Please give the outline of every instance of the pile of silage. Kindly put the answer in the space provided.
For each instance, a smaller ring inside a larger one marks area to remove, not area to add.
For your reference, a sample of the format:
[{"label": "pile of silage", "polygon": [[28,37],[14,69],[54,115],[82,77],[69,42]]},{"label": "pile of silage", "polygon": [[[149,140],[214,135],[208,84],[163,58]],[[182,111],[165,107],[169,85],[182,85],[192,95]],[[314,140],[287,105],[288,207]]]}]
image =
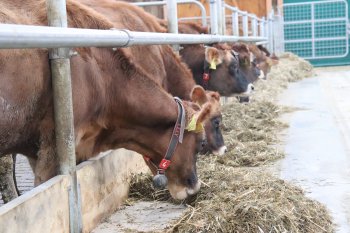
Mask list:
[{"label": "pile of silage", "polygon": [[270,72],[267,76],[267,81],[262,80],[255,83],[256,90],[254,94],[252,99],[258,101],[266,100],[271,101],[275,101],[275,98],[287,87],[289,82],[294,82],[308,77],[315,76],[314,72],[313,67],[309,62],[291,53],[285,53],[280,56],[279,64],[272,67]]},{"label": "pile of silage", "polygon": [[[323,205],[306,197],[301,189],[273,176],[259,168],[235,167],[227,166],[217,161],[218,157],[210,156],[202,157],[198,162],[199,176],[202,182],[202,187],[198,194],[191,199],[186,201],[189,208],[180,220],[173,222],[173,226],[165,230],[168,232],[245,232],[308,232],[312,233],[317,232],[323,232],[327,233],[334,232],[331,218]],[[137,177],[137,182],[132,183],[130,191],[131,200],[144,200],[173,201],[166,190],[157,191],[151,186],[152,177],[149,175],[143,175]]]},{"label": "pile of silage", "polygon": [[[202,183],[202,187],[198,194],[187,202],[189,208],[182,218],[173,225],[167,232],[320,232],[334,232],[330,216],[323,205],[306,197],[299,188],[273,176],[264,171],[263,165],[282,157],[283,153],[277,150],[275,146],[278,142],[277,133],[287,126],[278,120],[279,115],[286,109],[276,105],[274,99],[288,83],[312,75],[312,66],[308,63],[292,54],[286,54],[281,57],[280,62],[277,66],[273,67],[266,81],[260,81],[256,83],[257,89],[253,99],[250,104],[239,104],[236,100],[223,107],[223,132],[226,144],[230,151],[223,156],[204,155],[199,157],[197,164],[199,177]],[[152,178],[148,175],[134,177],[130,190],[130,196],[134,199],[170,201],[171,197],[166,190],[156,191],[152,186]]]}]

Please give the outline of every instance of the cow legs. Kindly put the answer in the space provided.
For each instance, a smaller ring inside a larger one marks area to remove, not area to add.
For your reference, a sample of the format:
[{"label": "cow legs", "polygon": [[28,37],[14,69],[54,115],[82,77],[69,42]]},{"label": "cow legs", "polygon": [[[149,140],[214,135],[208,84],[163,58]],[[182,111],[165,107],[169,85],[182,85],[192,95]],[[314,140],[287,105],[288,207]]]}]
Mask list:
[{"label": "cow legs", "polygon": [[0,189],[2,196],[3,201],[6,203],[17,197],[18,197],[17,187],[16,186],[13,178],[14,172],[14,163],[13,159],[11,155],[6,155],[0,158]]},{"label": "cow legs", "polygon": [[15,186],[16,191],[19,197],[21,194],[18,188],[16,176],[15,170],[16,172],[16,154],[12,154],[13,164],[13,176],[12,174],[14,184]]}]

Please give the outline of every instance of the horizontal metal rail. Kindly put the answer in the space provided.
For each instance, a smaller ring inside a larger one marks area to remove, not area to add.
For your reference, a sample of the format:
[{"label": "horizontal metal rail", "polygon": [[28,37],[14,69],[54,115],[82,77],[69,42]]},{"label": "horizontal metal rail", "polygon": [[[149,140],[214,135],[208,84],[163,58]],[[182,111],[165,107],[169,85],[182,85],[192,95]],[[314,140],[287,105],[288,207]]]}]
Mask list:
[{"label": "horizontal metal rail", "polygon": [[340,37],[330,37],[316,38],[312,38],[300,39],[284,40],[285,43],[297,43],[318,41],[330,41],[343,40],[347,40],[347,36],[342,36]]},{"label": "horizontal metal rail", "polygon": [[[337,18],[321,19],[314,19],[313,21],[316,23],[321,23],[326,22],[324,23],[331,22],[343,21],[342,22],[349,20],[348,19],[347,17],[343,17],[341,18]],[[286,21],[285,20],[284,25],[288,25],[303,24],[311,24],[311,21],[309,20],[301,20],[299,21]]]},{"label": "horizontal metal rail", "polygon": [[[207,15],[206,10],[203,4],[200,2],[196,0],[178,0],[177,3],[178,4],[194,4],[196,5],[200,8],[201,14],[202,25],[205,26],[207,26],[206,15]],[[133,4],[139,6],[155,6],[166,5],[166,1],[154,1],[150,2],[136,2],[131,4]]]},{"label": "horizontal metal rail", "polygon": [[115,29],[111,30],[84,29],[74,28],[63,28],[40,26],[19,25],[9,24],[0,24],[0,48],[35,48],[88,47],[124,47],[134,45],[170,44],[191,44],[206,43],[204,44],[227,42],[238,42],[236,41],[253,42],[266,41],[267,37],[243,37],[231,36],[209,35],[178,34],[166,33],[137,32],[125,30],[119,30]]}]

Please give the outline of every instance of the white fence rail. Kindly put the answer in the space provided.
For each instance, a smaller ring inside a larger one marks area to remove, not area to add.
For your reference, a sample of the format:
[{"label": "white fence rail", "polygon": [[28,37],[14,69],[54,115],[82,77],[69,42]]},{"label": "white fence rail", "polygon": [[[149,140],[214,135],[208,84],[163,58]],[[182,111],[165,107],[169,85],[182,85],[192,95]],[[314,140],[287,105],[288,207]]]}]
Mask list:
[{"label": "white fence rail", "polygon": [[248,42],[260,42],[267,41],[267,37],[242,37],[232,36],[210,35],[175,34],[169,33],[133,32],[135,31],[121,30],[114,29],[110,30],[82,29],[74,28],[64,28],[40,26],[17,25],[9,24],[0,24],[0,48],[35,48],[86,47],[123,47],[135,45],[169,44],[193,44],[204,43],[209,44],[214,43],[243,41]]}]

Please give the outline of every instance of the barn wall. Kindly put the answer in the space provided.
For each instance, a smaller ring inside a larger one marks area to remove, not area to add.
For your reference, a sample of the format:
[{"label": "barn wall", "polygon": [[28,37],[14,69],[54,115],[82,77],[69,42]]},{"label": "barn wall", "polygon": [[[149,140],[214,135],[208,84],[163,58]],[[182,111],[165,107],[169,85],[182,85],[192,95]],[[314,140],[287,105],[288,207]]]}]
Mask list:
[{"label": "barn wall", "polygon": [[[125,150],[117,150],[100,156],[93,160],[85,162],[79,165],[77,173],[81,191],[83,228],[83,232],[89,232],[102,220],[116,210],[127,196],[128,192],[130,178],[132,173],[149,172],[141,156],[133,152]],[[3,233],[57,233],[69,233],[69,207],[68,194],[67,190],[70,185],[70,181],[67,176],[57,176],[1,207],[0,208],[0,232]]]},{"label": "barn wall", "polygon": [[[226,4],[228,4],[232,6],[235,6],[244,11],[247,11],[256,15],[259,17],[264,17],[269,13],[272,8],[272,4],[277,4],[278,6],[282,6],[283,2],[283,0],[249,0],[251,1],[243,0],[225,0]],[[200,12],[199,8],[195,5],[191,4],[180,4],[182,5],[178,5],[178,16],[181,17],[185,17],[200,16]],[[208,17],[209,15],[209,1],[205,0],[200,0],[201,3],[205,6],[207,13]],[[226,11],[226,15],[227,14],[231,11]]]}]

